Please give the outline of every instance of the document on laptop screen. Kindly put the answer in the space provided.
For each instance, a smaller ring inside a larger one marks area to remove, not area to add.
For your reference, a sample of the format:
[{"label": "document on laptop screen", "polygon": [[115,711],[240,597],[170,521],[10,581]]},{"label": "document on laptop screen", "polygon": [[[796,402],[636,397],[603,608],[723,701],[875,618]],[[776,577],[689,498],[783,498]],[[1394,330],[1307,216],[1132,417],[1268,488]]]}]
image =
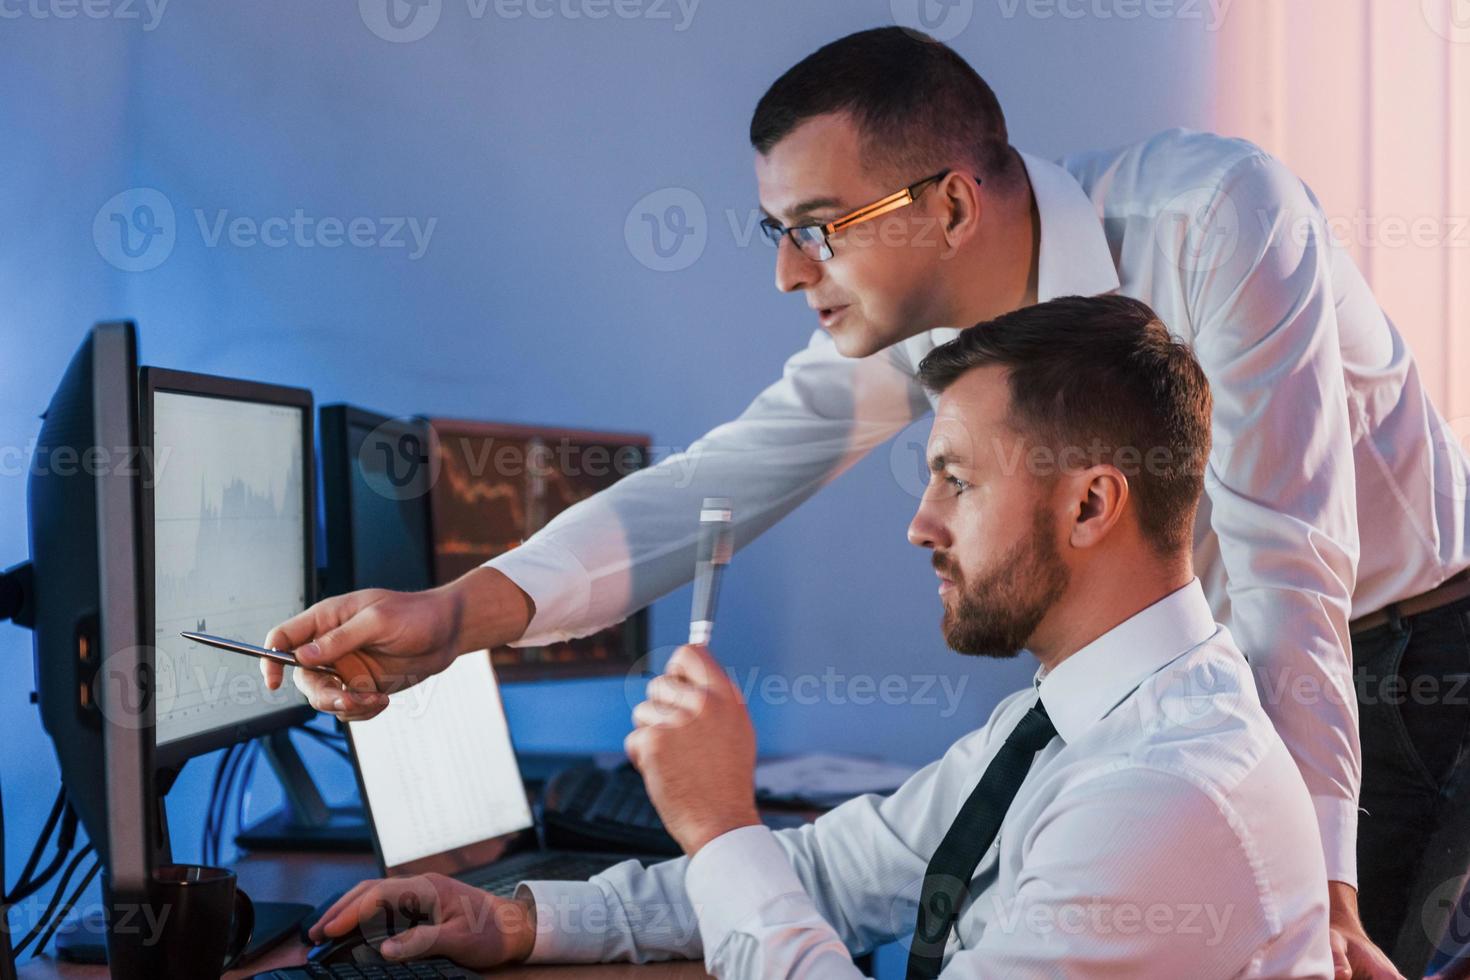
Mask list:
[{"label": "document on laptop screen", "polygon": [[388,868],[531,827],[533,819],[523,787],[488,650],[461,655],[448,669],[405,691],[392,695],[388,707],[371,720],[350,723],[353,744],[384,863]]}]

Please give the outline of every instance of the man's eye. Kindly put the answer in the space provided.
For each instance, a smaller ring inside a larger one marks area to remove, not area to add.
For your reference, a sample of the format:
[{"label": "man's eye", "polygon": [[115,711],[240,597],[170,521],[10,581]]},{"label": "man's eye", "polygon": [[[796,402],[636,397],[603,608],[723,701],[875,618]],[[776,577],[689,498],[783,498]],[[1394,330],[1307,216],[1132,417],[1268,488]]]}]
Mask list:
[{"label": "man's eye", "polygon": [[970,484],[954,476],[946,476],[946,482],[955,489],[956,494],[962,493],[971,486]]}]

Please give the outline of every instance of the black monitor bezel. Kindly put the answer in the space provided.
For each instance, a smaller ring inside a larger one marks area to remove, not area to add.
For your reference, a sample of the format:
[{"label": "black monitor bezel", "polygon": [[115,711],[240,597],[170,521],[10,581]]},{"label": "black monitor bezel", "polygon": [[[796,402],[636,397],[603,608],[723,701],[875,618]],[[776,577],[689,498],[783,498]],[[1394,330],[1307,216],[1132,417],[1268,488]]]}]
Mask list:
[{"label": "black monitor bezel", "polygon": [[[353,487],[350,470],[354,461],[348,449],[352,428],[359,427],[374,429],[395,424],[422,434],[428,452],[435,452],[431,442],[434,432],[427,420],[419,416],[388,416],[347,402],[320,406],[318,431],[321,442],[320,456],[327,552],[323,595],[334,595],[356,590],[372,584],[357,580],[357,537],[352,519]],[[418,557],[425,571],[425,589],[434,586],[434,544],[430,487],[425,485],[421,501],[426,538],[422,543],[423,551]]]},{"label": "black monitor bezel", "polygon": [[[139,387],[139,436],[145,468],[140,492],[142,556],[142,577],[149,624],[153,623],[155,576],[154,532],[153,417],[154,396],[160,392],[184,394],[260,403],[301,409],[303,445],[302,475],[304,526],[304,564],[302,569],[307,607],[316,601],[315,528],[314,398],[310,391],[306,389],[156,367],[143,367]],[[154,741],[154,764],[159,771],[176,770],[193,757],[304,723],[318,714],[310,705],[305,703],[243,722],[163,744]]]},{"label": "black monitor bezel", "polygon": [[[115,899],[125,902],[148,896],[158,845],[157,799],[153,783],[156,743],[154,690],[155,658],[150,642],[153,622],[138,544],[143,527],[140,477],[133,472],[97,475],[99,560],[100,636],[103,651],[112,651],[107,660],[112,676],[101,679],[100,697],[105,718],[104,752],[108,814],[108,853],[105,888]],[[94,368],[94,435],[102,447],[140,445],[136,413],[128,410],[138,399],[138,346],[136,325],[126,321],[97,324],[92,333]],[[123,706],[141,687],[147,688],[139,702],[142,716],[130,724],[114,720],[126,718]],[[110,361],[121,368],[114,377],[105,376],[99,363]],[[116,672],[126,672],[120,682]]]}]

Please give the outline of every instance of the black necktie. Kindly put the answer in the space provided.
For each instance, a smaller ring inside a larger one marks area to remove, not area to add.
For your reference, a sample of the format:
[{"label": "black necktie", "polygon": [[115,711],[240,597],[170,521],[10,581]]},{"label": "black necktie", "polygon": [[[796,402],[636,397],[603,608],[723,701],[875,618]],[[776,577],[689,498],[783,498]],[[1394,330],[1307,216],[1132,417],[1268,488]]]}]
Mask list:
[{"label": "black necktie", "polygon": [[1020,720],[989,764],[980,781],[965,803],[928,864],[919,902],[917,922],[907,966],[907,980],[932,980],[939,975],[945,946],[976,867],[992,843],[1008,810],[1036,755],[1057,733],[1040,700]]}]

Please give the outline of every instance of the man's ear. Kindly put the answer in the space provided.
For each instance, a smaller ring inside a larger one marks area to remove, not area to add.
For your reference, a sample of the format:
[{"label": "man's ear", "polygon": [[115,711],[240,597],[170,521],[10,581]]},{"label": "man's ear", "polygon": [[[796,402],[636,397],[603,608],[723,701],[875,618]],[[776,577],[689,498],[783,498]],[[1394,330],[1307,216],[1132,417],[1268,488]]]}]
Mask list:
[{"label": "man's ear", "polygon": [[936,196],[942,201],[941,229],[950,252],[977,235],[986,204],[981,185],[970,175],[959,172],[952,172],[939,183]]},{"label": "man's ear", "polygon": [[1109,535],[1124,513],[1130,496],[1130,488],[1126,476],[1113,465],[1100,464],[1081,471],[1072,477],[1072,494],[1074,518],[1070,541],[1073,547],[1086,548],[1097,546]]}]

